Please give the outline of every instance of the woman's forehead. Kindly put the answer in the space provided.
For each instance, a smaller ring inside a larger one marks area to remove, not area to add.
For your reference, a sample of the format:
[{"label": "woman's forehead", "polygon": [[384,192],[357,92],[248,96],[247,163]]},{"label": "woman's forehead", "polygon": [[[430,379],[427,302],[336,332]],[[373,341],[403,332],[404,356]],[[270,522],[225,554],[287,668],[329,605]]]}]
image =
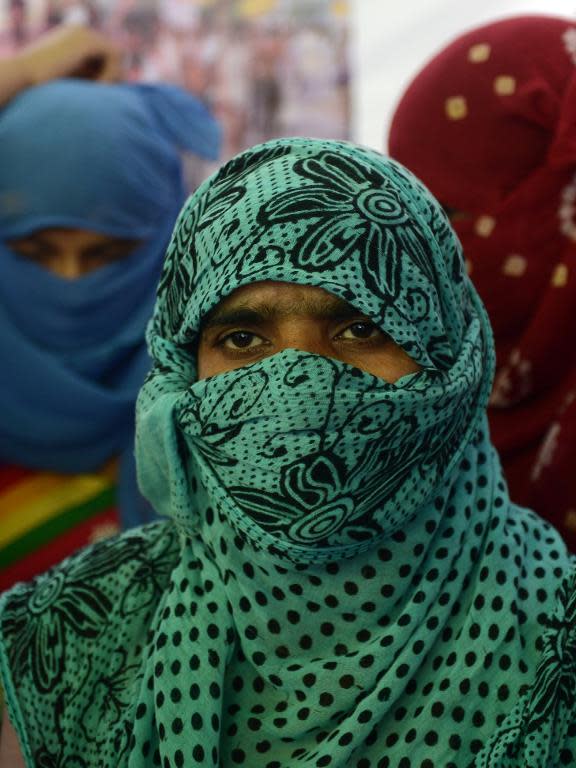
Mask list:
[{"label": "woman's forehead", "polygon": [[280,281],[260,281],[247,285],[243,285],[224,298],[203,318],[202,325],[204,326],[222,322],[223,318],[242,311],[251,311],[267,317],[283,317],[301,315],[308,315],[316,317],[346,317],[359,314],[359,310],[343,299],[320,287]]},{"label": "woman's forehead", "polygon": [[88,229],[84,229],[63,227],[49,227],[36,229],[18,239],[40,243],[38,244],[47,243],[64,246],[81,247],[87,247],[101,245],[106,245],[118,243],[122,244],[129,239],[123,238]]}]

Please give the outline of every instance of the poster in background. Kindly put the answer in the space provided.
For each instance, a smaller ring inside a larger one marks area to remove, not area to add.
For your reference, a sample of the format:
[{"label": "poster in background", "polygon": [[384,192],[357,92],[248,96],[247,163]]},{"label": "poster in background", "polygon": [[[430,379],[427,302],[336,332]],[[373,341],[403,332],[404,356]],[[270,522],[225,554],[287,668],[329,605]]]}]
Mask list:
[{"label": "poster in background", "polygon": [[346,0],[1,0],[3,4],[0,20],[0,54],[7,55],[46,30],[60,24],[84,23],[103,31],[120,44],[128,79],[140,81],[163,81],[183,86],[211,105],[224,124],[225,142],[222,160],[258,142],[277,136],[303,135],[345,139],[350,137],[348,23],[350,18]]}]

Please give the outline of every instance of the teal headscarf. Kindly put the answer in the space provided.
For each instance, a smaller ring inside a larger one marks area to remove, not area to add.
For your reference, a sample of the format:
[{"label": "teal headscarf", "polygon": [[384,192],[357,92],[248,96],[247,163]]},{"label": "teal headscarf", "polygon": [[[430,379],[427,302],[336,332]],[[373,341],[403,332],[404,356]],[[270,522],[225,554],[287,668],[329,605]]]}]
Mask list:
[{"label": "teal headscarf", "polygon": [[[87,550],[48,575],[8,593],[1,606],[3,672],[10,712],[31,766],[189,766],[423,768],[571,765],[576,758],[576,590],[574,566],[557,532],[532,513],[511,504],[486,425],[485,411],[493,370],[492,339],[484,311],[463,269],[459,246],[438,204],[405,169],[375,152],[336,142],[288,138],[257,147],[230,161],[193,195],[179,218],[167,257],[148,340],[155,365],[138,399],[137,456],[141,489],[168,520]],[[320,286],[367,314],[422,367],[392,385],[344,363],[289,349],[250,366],[197,381],[195,350],[203,317],[237,287],[265,280]]]}]

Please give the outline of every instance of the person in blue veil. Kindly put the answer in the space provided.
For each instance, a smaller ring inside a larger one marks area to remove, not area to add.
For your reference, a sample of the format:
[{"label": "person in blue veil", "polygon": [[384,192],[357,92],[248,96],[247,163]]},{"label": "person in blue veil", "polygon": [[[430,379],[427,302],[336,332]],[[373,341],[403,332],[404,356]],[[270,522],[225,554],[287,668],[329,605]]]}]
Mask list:
[{"label": "person in blue veil", "polygon": [[133,459],[134,403],[149,366],[144,336],[168,239],[186,195],[182,172],[182,151],[189,151],[204,159],[217,159],[220,142],[220,127],[204,104],[175,86],[105,83],[66,78],[23,90],[0,111],[0,354],[2,358],[0,440],[0,589],[45,569],[82,544],[110,531],[118,521],[123,529],[148,520],[152,512],[137,491]]}]

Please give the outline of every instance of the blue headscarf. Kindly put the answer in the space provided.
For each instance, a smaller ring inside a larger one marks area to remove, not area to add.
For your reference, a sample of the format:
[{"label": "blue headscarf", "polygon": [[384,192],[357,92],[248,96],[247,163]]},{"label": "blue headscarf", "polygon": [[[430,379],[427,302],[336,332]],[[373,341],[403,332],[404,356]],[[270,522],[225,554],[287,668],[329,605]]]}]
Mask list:
[{"label": "blue headscarf", "polygon": [[[178,212],[185,197],[180,150],[189,150],[206,159],[216,159],[220,142],[219,126],[206,108],[193,97],[173,86],[99,84],[68,79],[32,88],[15,98],[0,114],[0,353],[4,362],[0,390],[3,414],[0,424],[0,461],[64,473],[92,472],[113,456],[126,454],[120,493],[124,524],[136,522],[132,457],[134,400],[149,364],[143,338],[145,326],[153,305],[163,254]],[[74,281],[64,280],[11,251],[6,242],[44,228],[76,228],[143,242],[130,256]]]}]

